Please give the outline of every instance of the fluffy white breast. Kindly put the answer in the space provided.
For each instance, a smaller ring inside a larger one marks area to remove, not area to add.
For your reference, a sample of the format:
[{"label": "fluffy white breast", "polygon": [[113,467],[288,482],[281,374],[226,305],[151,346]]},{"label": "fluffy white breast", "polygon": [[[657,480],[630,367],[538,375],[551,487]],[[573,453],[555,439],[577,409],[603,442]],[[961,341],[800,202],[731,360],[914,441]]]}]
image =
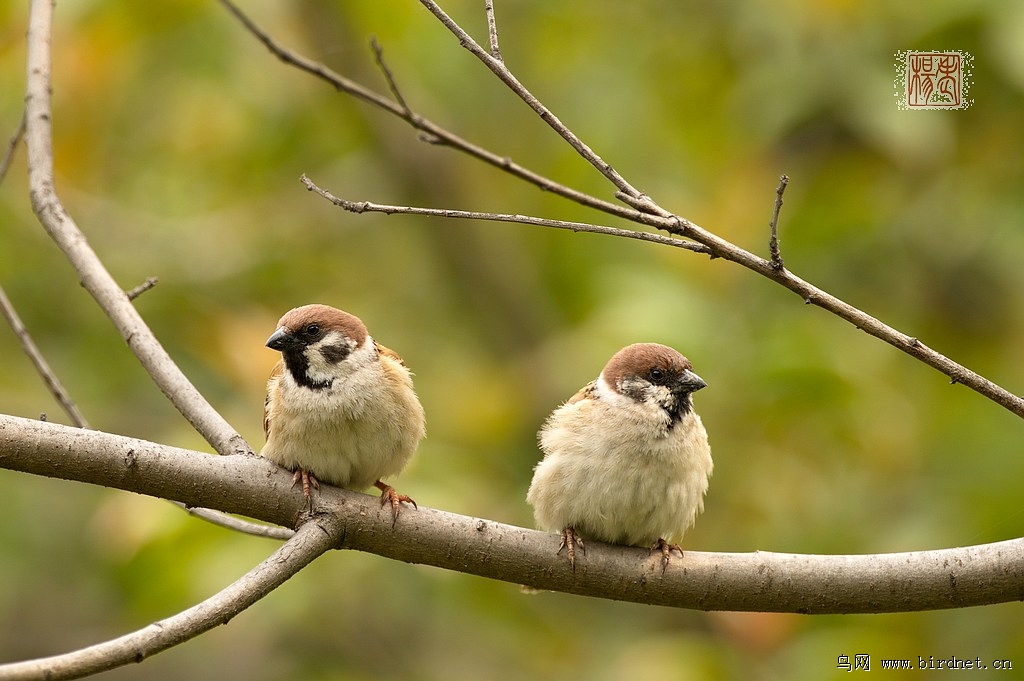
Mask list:
[{"label": "fluffy white breast", "polygon": [[614,390],[601,376],[587,397],[563,405],[553,413],[540,432],[540,443],[545,456],[537,466],[528,496],[539,525],[548,531],[557,531],[573,525],[583,536],[614,543],[649,546],[661,538],[677,542],[703,507],[703,498],[713,466],[706,433],[699,417],[690,409],[674,424],[669,414],[659,406],[656,391],[662,386],[652,386],[653,391],[645,401],[637,401]]}]

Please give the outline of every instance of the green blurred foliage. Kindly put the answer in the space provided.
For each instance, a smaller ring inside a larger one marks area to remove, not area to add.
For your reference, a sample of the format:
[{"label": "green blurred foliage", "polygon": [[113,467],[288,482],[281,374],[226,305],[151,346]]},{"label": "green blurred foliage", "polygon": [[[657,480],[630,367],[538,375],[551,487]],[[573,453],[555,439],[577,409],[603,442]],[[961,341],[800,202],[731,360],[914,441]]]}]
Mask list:
[{"label": "green blurred foliage", "polygon": [[[706,512],[685,542],[693,550],[865,553],[966,545],[1020,536],[1024,522],[1018,491],[1024,468],[1017,417],[736,265],[654,245],[519,226],[346,213],[303,190],[300,173],[345,198],[600,221],[605,219],[445,149],[420,143],[406,126],[276,61],[213,1],[59,2],[55,32],[54,116],[58,191],[95,248],[126,289],[156,275],[161,283],[136,303],[174,358],[243,435],[259,446],[263,382],[276,357],[262,345],[283,310],[317,300],[355,312],[411,365],[428,415],[429,437],[398,485],[424,505],[529,526],[525,490],[538,454],[534,435],[545,414],[596,374],[613,351],[630,341],[661,341],[682,349],[711,386],[696,397],[717,457]],[[781,221],[783,253],[791,270],[1020,394],[1024,329],[1024,10],[1005,2],[666,2],[497,2],[504,58],[524,83],[621,173],[659,202],[735,243],[763,254],[778,175],[792,176]],[[524,596],[512,585],[355,554],[328,555],[224,628],[104,679],[380,679],[842,679],[838,655],[1008,658],[1024,669],[1020,605],[906,615],[831,617],[686,612],[551,594]],[[274,549],[272,544],[208,526],[156,500],[0,470],[0,660],[52,654],[112,637],[178,611],[229,583]],[[486,72],[418,3],[252,1],[243,7],[285,44],[383,92],[386,88],[366,44],[375,35],[407,98],[418,111],[477,143],[582,190],[610,198],[612,188]],[[207,448],[155,389],[33,218],[28,203],[22,149],[0,191],[0,280],[48,358],[95,428],[183,446]],[[898,112],[894,92],[896,50],[963,49],[975,55],[971,109],[952,112]],[[0,135],[15,129],[23,101],[25,2],[0,2]],[[8,332],[0,331],[0,411],[63,419]],[[470,33],[485,41],[482,2],[448,0],[444,6]]]}]

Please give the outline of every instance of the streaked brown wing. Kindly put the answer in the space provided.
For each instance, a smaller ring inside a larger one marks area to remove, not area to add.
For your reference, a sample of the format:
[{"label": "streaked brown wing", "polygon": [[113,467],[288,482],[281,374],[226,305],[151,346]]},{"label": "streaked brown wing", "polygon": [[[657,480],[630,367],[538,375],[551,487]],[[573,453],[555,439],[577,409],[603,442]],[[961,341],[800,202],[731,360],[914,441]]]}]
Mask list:
[{"label": "streaked brown wing", "polygon": [[590,382],[582,388],[567,401],[566,404],[571,404],[586,399],[591,398],[596,388],[596,380]]},{"label": "streaked brown wing", "polygon": [[394,351],[374,340],[375,347],[377,348],[379,354],[386,356],[396,361],[405,367],[405,361]]}]

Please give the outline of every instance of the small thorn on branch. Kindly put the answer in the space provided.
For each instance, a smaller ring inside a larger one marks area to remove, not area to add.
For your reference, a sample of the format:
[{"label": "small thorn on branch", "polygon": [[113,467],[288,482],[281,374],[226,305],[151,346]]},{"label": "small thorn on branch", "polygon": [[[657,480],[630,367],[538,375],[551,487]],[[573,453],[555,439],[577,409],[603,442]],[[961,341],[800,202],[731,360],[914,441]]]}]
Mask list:
[{"label": "small thorn on branch", "polygon": [[776,193],[777,194],[770,224],[770,228],[769,249],[772,269],[778,271],[784,269],[784,262],[781,256],[778,237],[778,221],[783,202],[783,196],[790,179],[785,173],[780,178],[778,187]]},{"label": "small thorn on branch", "polygon": [[148,277],[143,283],[126,292],[128,299],[133,301],[142,294],[151,289],[158,283],[158,277]]}]

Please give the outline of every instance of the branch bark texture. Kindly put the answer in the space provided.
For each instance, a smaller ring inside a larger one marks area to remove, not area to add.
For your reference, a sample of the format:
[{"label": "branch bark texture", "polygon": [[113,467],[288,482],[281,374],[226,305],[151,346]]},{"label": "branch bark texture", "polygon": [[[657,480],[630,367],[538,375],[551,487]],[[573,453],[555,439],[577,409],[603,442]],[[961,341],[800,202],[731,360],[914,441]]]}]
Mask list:
[{"label": "branch bark texture", "polygon": [[[659,556],[642,549],[588,543],[586,555],[578,558],[575,573],[558,551],[559,536],[492,521],[426,508],[404,510],[397,525],[375,497],[322,485],[313,517],[334,517],[342,528],[338,547],[359,550],[410,563],[420,563],[542,589],[632,602],[706,610],[797,612],[806,614],[892,612],[950,608],[1024,600],[1024,538],[968,547],[916,552],[866,555],[808,555],[765,552],[715,553],[686,550],[682,559],[673,559],[663,573]],[[289,527],[306,518],[301,492],[292,487],[292,474],[257,456],[218,457],[131,438],[0,415],[0,467],[36,474],[93,483],[234,513]]]}]

